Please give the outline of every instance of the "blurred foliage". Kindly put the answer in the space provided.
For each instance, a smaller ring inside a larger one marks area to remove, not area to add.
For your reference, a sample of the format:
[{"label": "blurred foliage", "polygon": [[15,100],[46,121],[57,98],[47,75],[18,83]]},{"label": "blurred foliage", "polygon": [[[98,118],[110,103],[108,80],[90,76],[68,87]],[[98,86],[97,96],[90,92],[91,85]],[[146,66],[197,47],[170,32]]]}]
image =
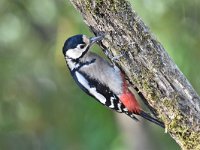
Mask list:
[{"label": "blurred foliage", "polygon": [[[61,51],[63,44],[67,37],[75,34],[82,33],[92,36],[82,19],[69,2],[64,0],[33,0],[22,1],[0,0],[0,90],[0,149],[5,150],[23,150],[27,149],[34,150],[62,150],[66,149],[79,150],[100,150],[104,149],[115,150],[121,150],[125,149],[122,137],[113,114],[110,110],[104,108],[97,103],[91,98],[87,96],[75,85],[67,69]],[[198,65],[200,65],[200,44],[198,40],[200,36],[199,24],[200,20],[200,1],[174,0],[163,1],[157,0],[141,0],[132,2],[133,6],[148,25],[156,36],[168,51],[170,55],[191,82],[196,91],[200,93],[200,80],[199,76],[200,72]],[[173,140],[167,135],[163,136],[163,132],[153,128],[150,131],[153,136],[152,140],[164,149],[178,149]]]}]

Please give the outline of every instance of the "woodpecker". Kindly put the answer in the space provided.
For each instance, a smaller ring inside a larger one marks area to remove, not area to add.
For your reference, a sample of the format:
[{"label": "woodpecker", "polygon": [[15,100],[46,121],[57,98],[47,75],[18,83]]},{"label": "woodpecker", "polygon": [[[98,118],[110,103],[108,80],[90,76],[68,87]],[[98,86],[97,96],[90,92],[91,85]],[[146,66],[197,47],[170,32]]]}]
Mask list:
[{"label": "woodpecker", "polygon": [[80,34],[71,37],[66,40],[63,47],[63,51],[62,51],[68,67],[74,80],[84,92],[93,97],[99,102],[104,105],[120,113],[124,113],[133,119],[138,120],[135,115],[138,115],[164,128],[164,123],[152,117],[141,108],[134,95],[128,88],[128,84],[125,78],[124,74],[119,68],[98,55],[90,51],[91,46],[95,43],[101,41],[105,36],[98,36],[89,38],[85,35]]}]

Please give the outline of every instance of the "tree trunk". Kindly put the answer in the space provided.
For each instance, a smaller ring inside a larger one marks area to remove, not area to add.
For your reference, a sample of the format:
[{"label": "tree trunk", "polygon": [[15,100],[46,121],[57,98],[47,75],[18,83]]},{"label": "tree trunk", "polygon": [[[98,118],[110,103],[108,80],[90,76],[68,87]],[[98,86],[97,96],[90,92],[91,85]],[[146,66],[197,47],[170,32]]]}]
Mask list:
[{"label": "tree trunk", "polygon": [[86,23],[95,35],[107,34],[105,38],[100,45],[102,47],[112,53],[113,56],[124,54],[117,63],[125,73],[132,86],[137,89],[142,94],[149,104],[154,110],[159,118],[166,124],[166,130],[176,141],[180,145],[182,149],[200,149],[200,99],[199,97],[190,84],[169,56],[163,47],[152,35],[147,27],[131,7],[129,3],[125,0],[71,0],[72,3],[82,15]]}]

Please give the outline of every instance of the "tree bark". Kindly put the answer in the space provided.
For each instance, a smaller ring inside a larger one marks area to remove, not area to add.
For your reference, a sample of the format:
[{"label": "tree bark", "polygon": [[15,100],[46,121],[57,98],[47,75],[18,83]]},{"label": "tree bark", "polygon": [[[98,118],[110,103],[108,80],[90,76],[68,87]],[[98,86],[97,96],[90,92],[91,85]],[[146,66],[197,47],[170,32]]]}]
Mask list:
[{"label": "tree bark", "polygon": [[142,94],[149,104],[155,111],[157,115],[166,125],[166,130],[176,141],[180,145],[182,149],[200,149],[200,99],[196,92],[169,56],[161,44],[153,37],[148,28],[134,11],[126,0],[70,0],[75,7],[82,15],[85,22],[93,32],[96,35],[106,34],[105,38],[100,45],[102,47],[112,53],[113,57],[120,54],[124,54],[117,63],[125,73],[132,86],[137,89]]}]

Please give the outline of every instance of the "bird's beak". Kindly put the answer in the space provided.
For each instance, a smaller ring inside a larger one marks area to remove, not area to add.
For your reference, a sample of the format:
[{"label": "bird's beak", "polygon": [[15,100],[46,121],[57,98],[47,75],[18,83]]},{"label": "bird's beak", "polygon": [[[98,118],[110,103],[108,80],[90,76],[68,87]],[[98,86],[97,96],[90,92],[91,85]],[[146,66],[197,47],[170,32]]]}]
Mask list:
[{"label": "bird's beak", "polygon": [[90,46],[97,42],[102,40],[104,37],[104,35],[99,36],[90,38]]}]

